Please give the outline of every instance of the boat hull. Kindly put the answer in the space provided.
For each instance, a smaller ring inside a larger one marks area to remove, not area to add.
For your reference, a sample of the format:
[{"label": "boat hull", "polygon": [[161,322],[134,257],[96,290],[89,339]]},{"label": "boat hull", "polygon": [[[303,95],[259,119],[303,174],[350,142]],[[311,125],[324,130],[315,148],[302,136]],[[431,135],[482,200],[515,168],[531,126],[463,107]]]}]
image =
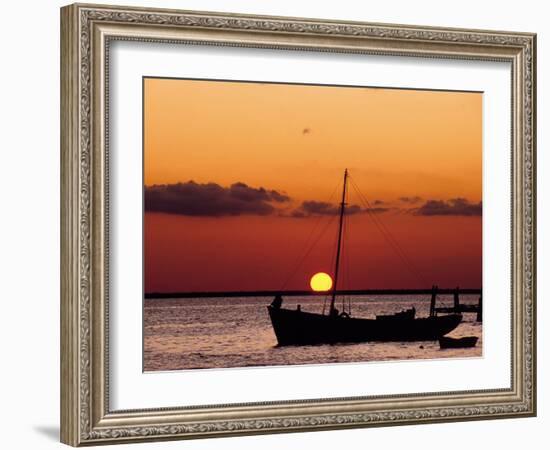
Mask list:
[{"label": "boat hull", "polygon": [[454,314],[422,318],[401,317],[378,319],[368,319],[344,317],[340,316],[335,317],[319,314],[268,306],[269,314],[279,346],[292,345],[306,345],[382,341],[435,341],[457,327],[463,318],[460,314]]}]

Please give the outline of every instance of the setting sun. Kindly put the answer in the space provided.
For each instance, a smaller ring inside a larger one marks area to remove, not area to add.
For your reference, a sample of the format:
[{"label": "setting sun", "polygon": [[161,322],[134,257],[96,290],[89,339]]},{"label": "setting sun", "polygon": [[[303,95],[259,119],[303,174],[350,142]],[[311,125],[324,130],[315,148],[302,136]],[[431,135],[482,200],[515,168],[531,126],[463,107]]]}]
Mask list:
[{"label": "setting sun", "polygon": [[332,278],[327,273],[322,272],[314,274],[310,281],[310,285],[313,291],[320,292],[327,291],[331,289],[332,285]]}]

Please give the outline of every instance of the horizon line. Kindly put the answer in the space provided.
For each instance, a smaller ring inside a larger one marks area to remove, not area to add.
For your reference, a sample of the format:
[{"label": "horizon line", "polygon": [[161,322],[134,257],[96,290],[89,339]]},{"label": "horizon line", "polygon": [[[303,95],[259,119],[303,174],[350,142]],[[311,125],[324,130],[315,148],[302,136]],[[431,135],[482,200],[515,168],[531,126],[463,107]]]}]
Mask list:
[{"label": "horizon line", "polygon": [[[187,292],[148,292],[144,293],[144,299],[192,298],[231,297],[264,297],[273,296],[279,294],[285,296],[301,296],[308,295],[319,296],[330,295],[331,291],[316,292],[309,290],[257,290],[255,291],[209,291]],[[337,290],[335,295],[414,295],[431,294],[433,289],[416,289],[409,288],[405,289],[367,289]],[[477,288],[458,288],[459,295],[462,294],[482,294],[482,287]],[[453,294],[457,288],[437,288],[437,294]]]}]

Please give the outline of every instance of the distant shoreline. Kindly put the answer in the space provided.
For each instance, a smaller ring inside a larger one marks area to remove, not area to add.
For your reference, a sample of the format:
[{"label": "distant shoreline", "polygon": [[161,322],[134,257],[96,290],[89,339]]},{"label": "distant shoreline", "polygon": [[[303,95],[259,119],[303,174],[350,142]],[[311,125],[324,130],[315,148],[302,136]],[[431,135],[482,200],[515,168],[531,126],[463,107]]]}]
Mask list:
[{"label": "distant shoreline", "polygon": [[[330,295],[330,292],[314,292],[306,290],[291,290],[285,291],[266,290],[262,291],[241,291],[219,292],[172,292],[168,293],[164,292],[159,293],[153,292],[144,294],[144,299],[168,299],[191,298],[240,297],[270,297],[280,293],[283,297],[300,296],[321,296]],[[368,289],[366,290],[343,290],[337,291],[336,295],[431,295],[432,289]],[[465,288],[458,291],[460,295],[482,295],[482,288]],[[453,288],[440,288],[436,293],[446,295],[453,294],[456,290]]]}]

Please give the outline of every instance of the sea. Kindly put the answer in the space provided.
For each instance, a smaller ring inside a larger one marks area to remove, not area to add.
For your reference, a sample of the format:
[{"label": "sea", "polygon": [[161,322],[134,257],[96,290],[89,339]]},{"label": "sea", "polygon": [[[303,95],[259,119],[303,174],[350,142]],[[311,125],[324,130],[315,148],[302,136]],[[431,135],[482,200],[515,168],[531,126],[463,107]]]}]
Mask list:
[{"label": "sea", "polygon": [[[483,348],[482,323],[476,321],[476,313],[463,313],[463,322],[448,335],[454,337],[475,336],[479,338],[474,348],[440,350],[438,342],[429,341],[419,342],[361,343],[278,347],[266,307],[273,301],[270,297],[218,297],[213,298],[149,298],[144,301],[144,344],[143,365],[145,371],[160,371],[246,367],[327,364],[397,360],[481,357]],[[377,315],[394,313],[415,306],[417,318],[429,315],[430,296],[422,295],[385,296],[379,295],[358,295],[349,300],[351,304],[351,316],[359,318],[373,318]],[[303,311],[322,313],[325,298],[316,296],[284,297],[284,308],[296,308],[299,303]],[[452,295],[439,295],[437,306],[453,306]],[[460,304],[478,304],[478,295],[461,295]],[[342,311],[341,300],[336,306]]]}]

